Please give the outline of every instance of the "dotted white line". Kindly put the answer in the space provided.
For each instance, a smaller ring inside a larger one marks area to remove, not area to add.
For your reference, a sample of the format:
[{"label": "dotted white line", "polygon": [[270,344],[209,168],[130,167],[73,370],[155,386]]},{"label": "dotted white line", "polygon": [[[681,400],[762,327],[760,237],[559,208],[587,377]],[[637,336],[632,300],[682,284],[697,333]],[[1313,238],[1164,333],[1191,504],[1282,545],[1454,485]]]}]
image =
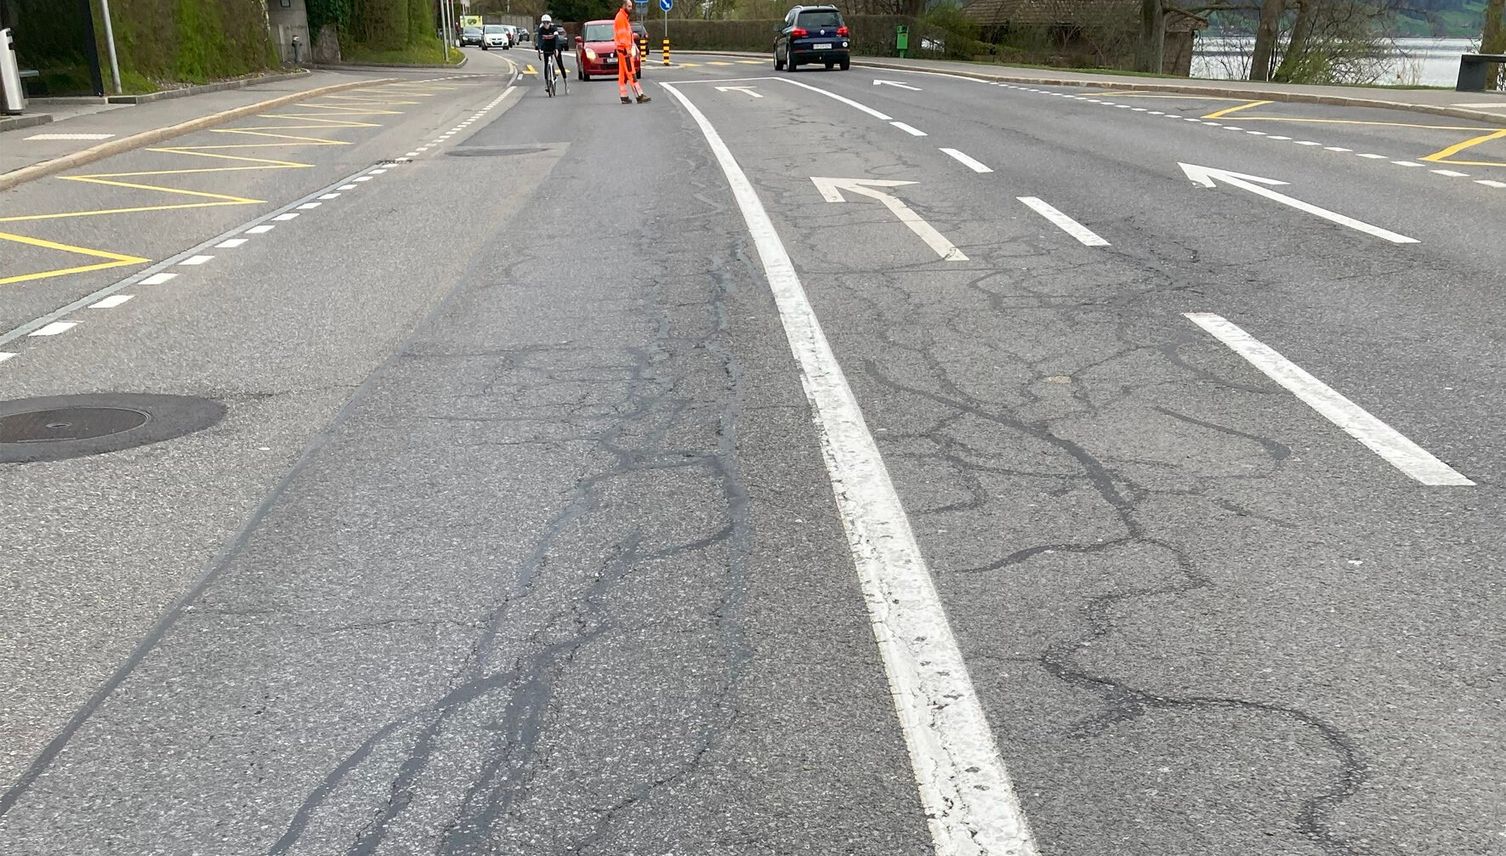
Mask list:
[{"label": "dotted white line", "polygon": [[1353,151],[1352,149],[1334,146],[1323,147],[1328,151],[1343,153],[1349,153]]},{"label": "dotted white line", "polygon": [[226,249],[238,247],[248,242],[249,239],[243,238],[232,238],[221,242],[215,245],[216,247]]},{"label": "dotted white line", "polygon": [[75,326],[80,322],[72,321],[54,321],[28,334],[30,337],[51,336],[57,335],[66,332]]},{"label": "dotted white line", "polygon": [[1468,177],[1468,174],[1451,170],[1443,169],[1434,169],[1429,172],[1445,177],[1460,178]]},{"label": "dotted white line", "polygon": [[16,356],[16,353],[6,352],[0,352],[0,362],[4,362]]},{"label": "dotted white line", "polygon": [[1384,160],[1388,159],[1388,156],[1379,154],[1369,153],[1361,153],[1356,156],[1362,158],[1376,160]]},{"label": "dotted white line", "polygon": [[125,294],[116,294],[104,298],[90,306],[91,309],[108,309],[117,307],[134,298],[133,295]]},{"label": "dotted white line", "polygon": [[181,266],[195,266],[202,265],[212,260],[215,257],[211,255],[196,255],[177,263]]},{"label": "dotted white line", "polygon": [[282,214],[272,218],[277,221],[289,221],[300,216],[299,212],[289,212]]},{"label": "dotted white line", "polygon": [[245,230],[247,234],[264,234],[275,228],[275,225],[271,224],[263,224]]},{"label": "dotted white line", "polygon": [[1393,160],[1391,163],[1398,166],[1412,168],[1423,167],[1424,165],[1420,163],[1400,160]]},{"label": "dotted white line", "polygon": [[320,202],[309,202],[296,206],[300,210],[311,210],[319,207],[323,204]]},{"label": "dotted white line", "polygon": [[328,200],[338,198],[341,194],[337,192],[332,192],[321,195],[317,199],[324,200]]},{"label": "dotted white line", "polygon": [[148,285],[159,285],[164,284],[175,278],[178,274],[164,272],[152,275],[142,280],[139,284]]},{"label": "dotted white line", "polygon": [[1502,182],[1493,180],[1476,180],[1476,183],[1490,187],[1499,189],[1506,188],[1506,182]]}]

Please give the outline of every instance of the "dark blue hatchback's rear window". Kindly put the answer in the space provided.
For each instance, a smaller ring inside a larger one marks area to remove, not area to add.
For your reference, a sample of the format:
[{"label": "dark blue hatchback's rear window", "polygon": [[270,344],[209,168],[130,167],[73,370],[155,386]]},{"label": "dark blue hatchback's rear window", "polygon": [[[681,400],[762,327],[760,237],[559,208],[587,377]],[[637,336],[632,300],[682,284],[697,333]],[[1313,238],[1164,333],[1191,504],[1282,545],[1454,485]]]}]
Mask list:
[{"label": "dark blue hatchback's rear window", "polygon": [[799,26],[809,29],[834,29],[842,25],[840,15],[837,11],[825,10],[800,12],[798,20]]}]

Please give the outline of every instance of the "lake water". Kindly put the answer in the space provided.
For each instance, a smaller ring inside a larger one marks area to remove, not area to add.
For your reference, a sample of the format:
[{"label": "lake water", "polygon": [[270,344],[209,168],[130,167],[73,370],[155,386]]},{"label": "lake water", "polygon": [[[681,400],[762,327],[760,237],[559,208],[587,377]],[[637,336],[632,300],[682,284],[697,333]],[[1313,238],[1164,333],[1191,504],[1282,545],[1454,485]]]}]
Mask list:
[{"label": "lake water", "polygon": [[[1476,51],[1478,42],[1470,39],[1400,38],[1391,41],[1395,55],[1385,59],[1385,73],[1374,82],[1381,85],[1402,85],[1453,86],[1457,80],[1460,54]],[[1213,79],[1242,79],[1247,77],[1249,58],[1253,42],[1252,37],[1222,37],[1210,36],[1197,38],[1196,50],[1191,66],[1191,77]]]}]

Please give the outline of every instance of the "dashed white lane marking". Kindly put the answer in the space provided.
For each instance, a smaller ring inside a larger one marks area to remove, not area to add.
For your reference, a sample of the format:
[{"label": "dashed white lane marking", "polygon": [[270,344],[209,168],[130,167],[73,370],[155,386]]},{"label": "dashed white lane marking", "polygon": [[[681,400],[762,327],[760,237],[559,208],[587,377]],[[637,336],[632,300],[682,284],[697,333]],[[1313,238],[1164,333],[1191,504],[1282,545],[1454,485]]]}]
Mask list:
[{"label": "dashed white lane marking", "polygon": [[1476,180],[1476,183],[1494,188],[1506,188],[1506,183],[1493,180]]},{"label": "dashed white lane marking", "polygon": [[1452,170],[1444,169],[1434,169],[1430,171],[1431,173],[1446,177],[1461,178],[1468,177],[1468,174]]},{"label": "dashed white lane marking", "polygon": [[96,303],[90,305],[90,309],[108,309],[117,307],[133,299],[133,295],[125,294],[115,294],[104,298]]},{"label": "dashed white lane marking", "polygon": [[822,449],[851,550],[938,856],[1036,856],[1037,848],[909,522],[861,410],[828,343],[792,263],[752,185],[711,123],[673,84],[662,84],[697,123],[726,177],[755,244],[821,434]]},{"label": "dashed white lane marking", "polygon": [[1213,313],[1184,313],[1187,318],[1233,350],[1274,381],[1407,475],[1423,484],[1468,486],[1474,483],[1360,407],[1236,325]]},{"label": "dashed white lane marking", "polygon": [[370,175],[380,175],[385,173],[388,171],[385,167],[371,170]]},{"label": "dashed white lane marking", "polygon": [[322,206],[322,202],[312,201],[310,202],[301,204],[297,206],[297,210],[311,210]]},{"label": "dashed white lane marking", "polygon": [[176,273],[161,272],[150,276],[140,281],[144,285],[159,285],[164,284],[177,277]]},{"label": "dashed white lane marking", "polygon": [[1073,237],[1085,246],[1109,246],[1109,242],[1049,204],[1036,197],[1017,197],[1018,200]]},{"label": "dashed white lane marking", "polygon": [[34,337],[51,336],[60,334],[69,330],[79,323],[75,321],[54,321],[28,334],[29,336]]},{"label": "dashed white lane marking", "polygon": [[1327,151],[1342,153],[1347,153],[1352,152],[1352,149],[1335,146],[1328,146],[1323,148]]},{"label": "dashed white lane marking", "polygon": [[365,182],[371,180],[373,176],[367,175],[363,175],[353,180],[356,182]]},{"label": "dashed white lane marking", "polygon": [[1268,138],[1272,140],[1283,141],[1290,141],[1294,138],[1288,136],[1274,135],[1269,135]]},{"label": "dashed white lane marking", "polygon": [[232,238],[221,242],[215,245],[216,248],[229,249],[241,246],[248,242],[249,239],[243,238]]},{"label": "dashed white lane marking", "polygon": [[292,212],[288,212],[278,215],[271,219],[282,222],[293,220],[300,216],[299,212],[294,211]]},{"label": "dashed white lane marking", "polygon": [[968,155],[954,148],[940,148],[941,151],[971,169],[977,173],[992,173],[992,169]]},{"label": "dashed white lane marking", "polygon": [[274,229],[276,225],[272,224],[263,224],[247,229],[246,234],[264,234]]},{"label": "dashed white lane marking", "polygon": [[0,352],[0,364],[16,356],[16,354],[11,352]]},{"label": "dashed white lane marking", "polygon": [[337,192],[330,192],[316,197],[320,200],[329,200],[337,198],[341,196],[341,193]]},{"label": "dashed white lane marking", "polygon": [[922,137],[927,136],[926,132],[921,131],[906,123],[898,121],[890,121],[891,125],[913,136]]},{"label": "dashed white lane marking", "polygon": [[177,264],[181,266],[195,266],[202,265],[212,260],[215,257],[211,255],[196,255],[183,260]]},{"label": "dashed white lane marking", "polygon": [[1415,168],[1424,166],[1424,164],[1416,162],[1399,160],[1394,160],[1390,162],[1396,166]]},{"label": "dashed white lane marking", "polygon": [[338,187],[337,190],[346,191],[352,190],[356,189],[357,185],[353,184],[346,184]]},{"label": "dashed white lane marking", "polygon": [[1388,159],[1388,156],[1380,154],[1368,153],[1363,153],[1356,155],[1361,158],[1375,160],[1378,159]]},{"label": "dashed white lane marking", "polygon": [[1295,145],[1307,147],[1319,146],[1323,145],[1319,142],[1303,140],[1301,141],[1295,141]]}]

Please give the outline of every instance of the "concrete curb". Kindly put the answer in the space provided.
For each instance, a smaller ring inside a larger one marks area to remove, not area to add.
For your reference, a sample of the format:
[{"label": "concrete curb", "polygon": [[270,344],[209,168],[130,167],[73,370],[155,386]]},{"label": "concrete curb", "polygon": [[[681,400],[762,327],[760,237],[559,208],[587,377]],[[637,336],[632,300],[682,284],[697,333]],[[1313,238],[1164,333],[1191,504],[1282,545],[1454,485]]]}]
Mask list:
[{"label": "concrete curb", "polygon": [[44,113],[36,113],[11,116],[0,116],[0,132],[15,130],[46,124],[53,121],[52,115]]},{"label": "concrete curb", "polygon": [[[1162,92],[1230,98],[1396,110],[1478,121],[1506,128],[1506,115],[1460,108],[1308,93],[1234,88],[1224,86],[1114,80],[1088,80],[1072,78],[1051,78],[978,70],[928,67],[924,65],[882,62],[854,57],[851,65],[867,68],[949,75],[980,80],[1044,86],[1065,86],[1127,91]],[[764,58],[762,54],[705,51],[681,51],[688,55]]]},{"label": "concrete curb", "polygon": [[113,104],[140,104],[163,100],[241,88],[253,85],[283,81],[307,76],[309,72],[301,70],[295,72],[267,75],[255,78],[244,78],[190,86],[137,95],[113,95],[106,98],[107,102]]},{"label": "concrete curb", "polygon": [[123,152],[169,139],[300,100],[334,92],[388,82],[394,78],[378,78],[370,80],[343,83],[320,87],[234,108],[173,125],[142,132],[25,167],[0,175],[0,191],[55,173],[80,166]]},{"label": "concrete curb", "polygon": [[334,70],[454,70],[463,68],[468,64],[469,56],[463,56],[461,62],[453,65],[434,66],[430,65],[397,64],[359,63],[324,63],[314,64],[310,67],[316,68]]}]

